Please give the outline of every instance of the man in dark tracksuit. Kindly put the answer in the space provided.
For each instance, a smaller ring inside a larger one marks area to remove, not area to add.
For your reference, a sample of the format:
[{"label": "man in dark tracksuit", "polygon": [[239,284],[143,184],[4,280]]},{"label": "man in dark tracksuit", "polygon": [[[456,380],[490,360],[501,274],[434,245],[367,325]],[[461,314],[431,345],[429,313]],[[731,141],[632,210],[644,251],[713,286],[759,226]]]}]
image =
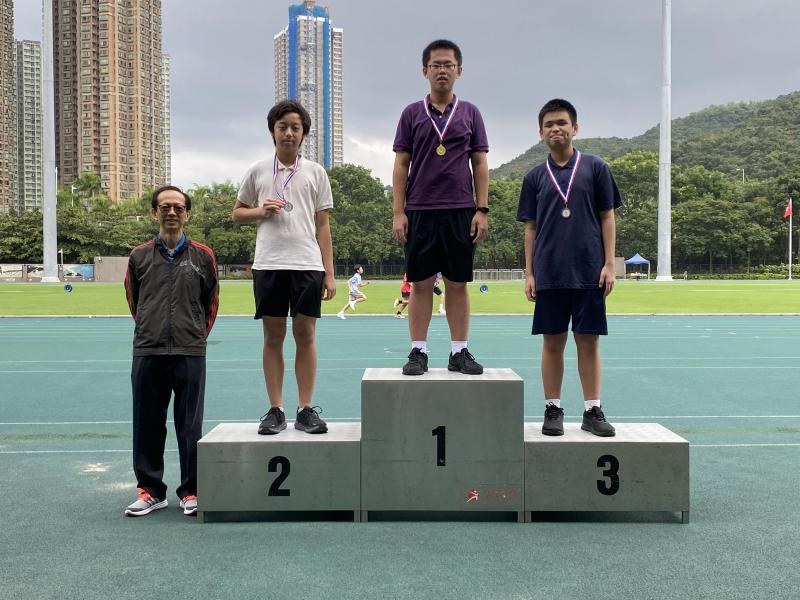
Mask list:
[{"label": "man in dark tracksuit", "polygon": [[125,282],[126,295],[135,326],[131,379],[133,396],[133,464],[139,498],[126,508],[125,515],[142,516],[167,506],[166,487],[163,481],[167,412],[171,395],[174,391],[173,413],[180,458],[181,483],[176,492],[185,515],[195,515],[197,510],[197,443],[202,434],[206,341],[216,318],[218,303],[218,284],[215,255],[210,248],[187,238],[182,229],[190,217],[191,198],[178,188],[167,185],[155,191],[152,198],[152,214],[159,224],[159,233],[151,240],[134,248],[130,256]]}]

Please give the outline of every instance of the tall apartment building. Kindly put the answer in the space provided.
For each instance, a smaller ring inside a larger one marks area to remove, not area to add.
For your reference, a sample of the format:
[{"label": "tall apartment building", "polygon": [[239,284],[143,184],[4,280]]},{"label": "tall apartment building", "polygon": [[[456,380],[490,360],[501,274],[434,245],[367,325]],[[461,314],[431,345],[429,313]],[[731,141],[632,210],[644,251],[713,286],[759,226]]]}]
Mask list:
[{"label": "tall apartment building", "polygon": [[13,31],[13,0],[0,0],[0,212],[7,212],[11,209],[16,207],[17,201],[16,182],[17,146],[16,135],[15,67],[16,59]]},{"label": "tall apartment building", "polygon": [[18,210],[23,211],[42,207],[43,197],[43,137],[42,92],[42,67],[41,44],[35,41],[16,41],[16,97],[17,111],[16,120],[17,142],[17,174]]},{"label": "tall apartment building", "polygon": [[328,168],[343,165],[342,98],[342,55],[343,29],[333,28],[327,7],[316,6],[314,0],[307,0],[299,4],[289,6],[289,25],[274,37],[275,70],[275,100],[293,99],[299,100],[311,115],[312,127],[303,144],[303,156]]},{"label": "tall apartment building", "polygon": [[164,167],[164,176],[165,182],[169,184],[172,182],[171,165],[171,60],[168,54],[162,54],[162,70],[164,97],[164,122],[162,139],[163,143],[162,147]]},{"label": "tall apartment building", "polygon": [[102,188],[108,196],[116,200],[138,197],[149,187],[157,187],[165,182],[165,165],[163,147],[164,123],[164,99],[161,42],[161,0],[53,0],[54,38],[56,156],[59,183],[68,187],[85,170],[100,174]]}]

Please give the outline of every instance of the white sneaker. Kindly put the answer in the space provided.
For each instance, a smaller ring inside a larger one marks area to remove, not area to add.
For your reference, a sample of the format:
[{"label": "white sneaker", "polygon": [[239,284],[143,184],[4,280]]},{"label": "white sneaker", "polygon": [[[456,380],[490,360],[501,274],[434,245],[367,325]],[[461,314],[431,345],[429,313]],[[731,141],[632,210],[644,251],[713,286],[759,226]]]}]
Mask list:
[{"label": "white sneaker", "polygon": [[148,492],[141,488],[137,488],[137,492],[139,493],[139,499],[128,506],[125,511],[126,515],[135,517],[146,515],[155,510],[166,508],[168,506],[168,502],[166,499],[160,500],[151,496]]},{"label": "white sneaker", "polygon": [[343,320],[346,319],[346,318],[343,313],[343,311],[339,311],[336,316]]},{"label": "white sneaker", "polygon": [[438,311],[440,315],[446,315],[446,312],[444,308],[440,306]]},{"label": "white sneaker", "polygon": [[188,495],[180,500],[180,506],[183,510],[184,515],[191,516],[196,515],[198,507],[197,497],[193,495]]},{"label": "white sneaker", "polygon": [[405,317],[405,316],[399,313],[395,313],[395,318],[400,319],[404,319]]}]

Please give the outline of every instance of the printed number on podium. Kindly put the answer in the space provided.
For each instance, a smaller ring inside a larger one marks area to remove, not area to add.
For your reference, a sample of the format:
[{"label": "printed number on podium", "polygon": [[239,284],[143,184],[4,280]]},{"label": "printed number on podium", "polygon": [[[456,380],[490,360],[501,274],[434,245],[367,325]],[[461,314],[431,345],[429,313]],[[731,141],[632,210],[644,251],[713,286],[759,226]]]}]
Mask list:
[{"label": "printed number on podium", "polygon": [[436,437],[436,466],[446,466],[446,426],[438,426],[432,430],[432,436]]},{"label": "printed number on podium", "polygon": [[268,496],[290,496],[290,489],[281,489],[281,486],[288,476],[290,472],[290,461],[285,456],[275,456],[268,462],[268,471],[271,473],[278,472],[277,476],[269,487]]},{"label": "printed number on podium", "polygon": [[603,455],[597,459],[597,467],[603,468],[602,476],[608,480],[602,479],[597,480],[597,489],[601,494],[609,496],[616,494],[619,490],[619,478],[618,473],[620,465],[618,459],[612,455]]}]

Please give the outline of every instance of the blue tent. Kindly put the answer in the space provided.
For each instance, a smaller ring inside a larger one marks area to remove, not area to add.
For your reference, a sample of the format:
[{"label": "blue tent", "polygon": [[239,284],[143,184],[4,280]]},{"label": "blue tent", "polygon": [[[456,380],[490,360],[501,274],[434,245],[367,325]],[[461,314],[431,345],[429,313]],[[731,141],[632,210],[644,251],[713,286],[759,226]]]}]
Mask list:
[{"label": "blue tent", "polygon": [[640,265],[647,264],[648,270],[647,278],[650,279],[650,261],[641,256],[639,253],[633,254],[633,256],[623,262],[626,265]]}]

